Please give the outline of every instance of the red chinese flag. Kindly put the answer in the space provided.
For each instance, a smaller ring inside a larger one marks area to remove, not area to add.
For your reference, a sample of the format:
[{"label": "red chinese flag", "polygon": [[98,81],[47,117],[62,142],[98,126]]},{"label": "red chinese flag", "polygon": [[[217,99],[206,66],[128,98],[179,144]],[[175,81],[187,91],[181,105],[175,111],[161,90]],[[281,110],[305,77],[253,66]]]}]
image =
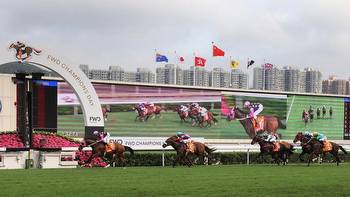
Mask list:
[{"label": "red chinese flag", "polygon": [[184,62],[184,58],[182,57],[183,56],[179,57],[179,60],[182,62]]},{"label": "red chinese flag", "polygon": [[206,62],[206,59],[205,59],[201,57],[195,57],[195,66],[202,67],[204,67]]},{"label": "red chinese flag", "polygon": [[225,54],[225,52],[219,48],[217,46],[213,45],[213,56],[224,56]]}]

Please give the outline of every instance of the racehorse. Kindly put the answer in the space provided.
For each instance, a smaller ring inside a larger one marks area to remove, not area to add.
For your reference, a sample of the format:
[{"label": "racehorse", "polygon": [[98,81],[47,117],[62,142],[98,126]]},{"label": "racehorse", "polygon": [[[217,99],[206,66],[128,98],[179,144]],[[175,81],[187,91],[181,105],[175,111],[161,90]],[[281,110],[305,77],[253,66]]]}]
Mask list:
[{"label": "racehorse", "polygon": [[[125,146],[115,142],[113,142],[113,146],[112,151],[108,152],[106,152],[106,143],[105,143],[101,141],[96,141],[88,139],[85,139],[86,146],[91,146],[92,150],[92,153],[90,157],[86,162],[86,163],[90,163],[92,159],[97,158],[95,157],[100,157],[105,160],[107,159],[109,162],[109,164],[111,164],[119,162],[123,167],[125,164],[125,159],[124,155],[125,151],[129,151],[132,156],[134,153],[133,149],[128,146]],[[78,148],[82,150],[82,147]]]},{"label": "racehorse", "polygon": [[320,115],[321,111],[320,108],[317,108],[316,112],[317,110],[316,114],[317,112],[317,119],[320,119]]},{"label": "racehorse", "polygon": [[326,113],[326,109],[323,105],[322,110],[322,118],[325,118]]},{"label": "racehorse", "polygon": [[313,122],[314,116],[314,110],[311,108],[310,107],[308,111],[309,117],[309,121],[312,122]]},{"label": "racehorse", "polygon": [[[227,116],[227,120],[231,121],[232,120],[239,120],[246,132],[252,140],[256,135],[258,133],[256,132],[252,121],[255,121],[250,118],[248,118],[248,114],[245,113],[237,107],[234,107],[233,113]],[[280,121],[278,117],[268,115],[264,116],[257,116],[260,117],[264,117],[264,124],[262,130],[257,132],[265,131],[270,134],[277,134],[277,129],[279,128],[286,129],[286,126]]]},{"label": "racehorse", "polygon": [[301,144],[300,144],[302,148],[302,151],[300,155],[299,154],[299,159],[300,161],[304,161],[305,160],[301,157],[305,154],[311,154],[312,150],[312,148],[310,144],[307,144],[311,138],[312,137],[309,137],[305,136],[302,132],[298,132],[295,137],[293,141],[293,143],[295,143],[299,141],[300,141]]},{"label": "racehorse", "polygon": [[[345,155],[348,152],[341,146],[333,142],[330,142],[332,147],[331,149],[325,151],[323,150],[323,146],[324,146],[321,142],[314,138],[312,138],[304,145],[310,145],[311,147],[311,152],[309,156],[308,163],[308,167],[313,158],[321,154],[325,155],[325,153],[331,153],[334,157],[338,167],[340,162],[341,162],[338,153],[339,149],[343,151]],[[323,143],[327,143],[328,142],[323,142]]]},{"label": "racehorse", "polygon": [[275,162],[279,165],[280,165],[280,158],[282,161],[284,166],[285,165],[286,165],[288,161],[289,156],[292,154],[294,149],[292,144],[289,144],[291,143],[280,141],[282,142],[277,142],[275,143],[279,143],[280,147],[279,151],[274,152],[273,149],[274,148],[272,143],[266,141],[262,138],[256,135],[252,140],[251,143],[253,146],[256,142],[257,143],[260,145],[260,152],[258,156],[257,155],[257,159],[261,157],[266,154],[269,155],[271,155]]},{"label": "racehorse", "polygon": [[189,155],[191,155],[191,154],[195,156],[195,160],[199,158],[199,157],[203,157],[203,161],[205,161],[205,158],[208,158],[208,164],[209,162],[209,158],[211,153],[212,153],[217,149],[213,148],[210,148],[204,144],[200,142],[192,142],[194,145],[194,152],[192,153],[193,152],[188,152]]},{"label": "racehorse", "polygon": [[160,114],[163,109],[162,107],[156,105],[152,107],[153,106],[146,106],[145,105],[146,109],[145,111],[141,109],[137,104],[134,108],[136,111],[137,109],[138,114],[135,119],[135,122],[138,118],[141,121],[147,121],[150,117],[154,115],[155,117],[159,117],[162,115]]},{"label": "racehorse", "polygon": [[[24,48],[18,44],[12,43],[9,47],[9,49],[13,49],[12,48],[16,50],[16,58],[21,61],[25,60],[29,60],[31,57],[32,52],[34,52],[34,54],[39,55],[41,52],[41,50],[31,47],[23,45]],[[26,54],[26,57],[22,57],[23,54]]]},{"label": "racehorse", "polygon": [[[213,116],[217,115],[211,112],[212,111],[207,111],[207,115],[203,117],[201,117],[200,113],[198,108],[193,108],[191,111],[191,115],[195,116],[196,118],[197,116],[198,123],[201,128],[205,127],[204,126],[204,121],[205,122],[207,123],[205,126],[206,127],[210,126],[211,128],[212,124],[216,124],[219,121]],[[193,123],[192,126],[194,126]]]},{"label": "racehorse", "polygon": [[180,118],[181,122],[187,122],[187,120],[185,119],[190,118],[189,113],[189,111],[187,111],[185,112],[180,110],[180,106],[176,106],[174,109],[174,112],[177,112]]},{"label": "racehorse", "polygon": [[189,167],[193,166],[192,165],[192,163],[187,156],[187,145],[178,141],[178,137],[176,136],[172,136],[168,138],[162,146],[164,148],[168,146],[172,146],[177,153],[172,165],[174,168],[176,164],[181,162]]}]

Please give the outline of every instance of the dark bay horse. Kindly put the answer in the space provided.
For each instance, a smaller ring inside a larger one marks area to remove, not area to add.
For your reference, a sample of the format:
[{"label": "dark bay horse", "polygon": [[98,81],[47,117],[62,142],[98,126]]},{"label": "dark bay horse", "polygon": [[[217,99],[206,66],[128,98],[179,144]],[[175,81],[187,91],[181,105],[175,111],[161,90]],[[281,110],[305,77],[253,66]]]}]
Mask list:
[{"label": "dark bay horse", "polygon": [[[252,139],[256,136],[256,132],[251,118],[247,118],[247,114],[241,110],[237,107],[234,107],[234,111],[229,116],[228,114],[227,120],[231,121],[232,120],[239,120],[249,137]],[[266,131],[267,133],[276,134],[277,134],[278,127],[279,128],[286,129],[286,126],[281,122],[279,118],[274,116],[269,115],[265,115],[267,116],[264,116],[264,121],[263,130],[261,131]]]},{"label": "dark bay horse", "polygon": [[185,112],[180,110],[180,106],[176,106],[174,109],[174,112],[177,112],[180,118],[181,122],[186,122],[188,121],[185,119],[190,118],[192,119],[192,117],[190,117],[189,111]]},{"label": "dark bay horse", "polygon": [[273,145],[272,143],[266,141],[262,138],[258,136],[256,136],[252,139],[251,143],[252,145],[258,143],[260,146],[260,152],[257,158],[262,157],[265,155],[271,155],[271,156],[278,165],[280,165],[280,158],[282,161],[284,166],[285,165],[286,165],[288,161],[289,156],[292,154],[294,149],[292,144],[289,144],[291,143],[280,141],[282,142],[277,142],[275,143],[279,143],[280,147],[279,151],[273,151],[274,146]]},{"label": "dark bay horse", "polygon": [[310,144],[307,144],[311,138],[310,136],[305,136],[302,132],[298,132],[295,137],[293,141],[293,143],[297,143],[299,140],[301,144],[300,144],[302,148],[302,151],[300,155],[299,154],[299,159],[300,161],[304,161],[305,160],[301,157],[306,154],[311,154],[312,150],[312,148]]},{"label": "dark bay horse", "polygon": [[[200,113],[198,108],[193,108],[191,111],[191,115],[195,116],[196,118],[197,116],[198,123],[201,128],[206,127],[211,127],[213,123],[215,125],[218,121],[215,117],[216,114],[212,113],[214,112],[208,111],[207,112],[207,117],[204,117],[204,118],[200,116]],[[204,127],[204,123],[206,123],[206,124]],[[193,124],[192,126],[194,126]]]},{"label": "dark bay horse", "polygon": [[189,167],[193,166],[192,165],[192,163],[187,156],[187,148],[186,144],[179,142],[177,136],[172,136],[168,138],[162,146],[164,148],[168,146],[172,146],[177,153],[172,165],[174,168],[177,163],[181,163],[185,164]]},{"label": "dark bay horse", "polygon": [[[125,164],[125,159],[124,155],[125,151],[129,151],[132,156],[134,153],[133,149],[128,146],[125,146],[115,142],[114,141],[112,151],[108,152],[106,152],[106,143],[100,141],[98,142],[89,139],[85,139],[86,145],[86,146],[90,146],[92,149],[92,154],[90,157],[86,162],[86,163],[90,163],[92,159],[97,158],[95,157],[100,157],[105,160],[108,160],[109,164],[117,163],[118,161],[123,167]],[[80,149],[82,148],[81,146]]]},{"label": "dark bay horse", "polygon": [[308,162],[308,166],[309,166],[311,161],[316,157],[319,155],[323,154],[323,156],[327,153],[331,153],[334,157],[338,167],[340,162],[341,162],[338,153],[339,155],[339,150],[341,150],[345,153],[343,154],[347,154],[347,151],[341,146],[333,142],[330,142],[332,146],[331,150],[323,151],[323,144],[316,139],[315,138],[311,138],[305,145],[310,145],[311,147],[311,152],[309,156]]}]

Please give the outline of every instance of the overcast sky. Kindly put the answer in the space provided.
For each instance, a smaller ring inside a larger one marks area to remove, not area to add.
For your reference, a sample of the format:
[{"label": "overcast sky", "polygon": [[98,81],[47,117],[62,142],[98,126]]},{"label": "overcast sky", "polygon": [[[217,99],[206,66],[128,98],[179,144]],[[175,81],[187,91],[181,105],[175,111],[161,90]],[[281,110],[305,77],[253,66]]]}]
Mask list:
[{"label": "overcast sky", "polygon": [[[217,65],[228,69],[228,60],[230,56],[241,61],[244,72],[247,58],[255,59],[257,67],[265,61],[281,66],[291,65],[299,68],[310,67],[321,70],[325,78],[331,73],[343,78],[350,77],[348,56],[350,52],[350,0],[314,0],[300,1],[244,0],[240,1],[228,0],[100,0],[91,1],[85,0],[66,1],[27,0],[25,1],[2,1],[0,8],[0,43],[5,43],[3,47],[14,40],[23,40],[29,45],[39,48],[47,48],[77,64],[88,64],[93,68],[105,68],[109,65],[119,65],[131,71],[139,67],[147,67],[154,70],[157,65],[154,61],[155,50],[168,56],[169,60],[176,63],[174,51],[185,58],[184,69],[193,64],[193,54],[204,57],[208,59],[208,70]],[[212,40],[227,53],[225,58],[211,58],[211,44]],[[9,54],[1,53],[0,58],[4,60],[8,58]]]}]

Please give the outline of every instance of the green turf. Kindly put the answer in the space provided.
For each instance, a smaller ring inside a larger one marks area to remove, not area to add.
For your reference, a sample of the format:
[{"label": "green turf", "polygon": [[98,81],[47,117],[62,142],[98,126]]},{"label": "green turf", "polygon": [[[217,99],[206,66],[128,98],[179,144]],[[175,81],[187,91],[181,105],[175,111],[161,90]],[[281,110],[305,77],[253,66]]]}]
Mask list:
[{"label": "green turf", "polygon": [[27,197],[32,196],[59,196],[63,197],[68,196],[160,196],[255,196],[261,197],[268,196],[286,197],[285,196],[309,197],[326,196],[350,196],[350,190],[349,184],[350,180],[350,164],[342,164],[338,167],[333,164],[322,164],[309,167],[302,165],[281,166],[271,165],[257,165],[247,166],[243,165],[225,166],[204,166],[189,168],[184,167],[170,168],[152,167],[118,168],[114,169],[110,168],[104,169],[65,169],[43,170],[12,170],[0,171],[0,194],[3,197],[18,196],[23,196]]}]

